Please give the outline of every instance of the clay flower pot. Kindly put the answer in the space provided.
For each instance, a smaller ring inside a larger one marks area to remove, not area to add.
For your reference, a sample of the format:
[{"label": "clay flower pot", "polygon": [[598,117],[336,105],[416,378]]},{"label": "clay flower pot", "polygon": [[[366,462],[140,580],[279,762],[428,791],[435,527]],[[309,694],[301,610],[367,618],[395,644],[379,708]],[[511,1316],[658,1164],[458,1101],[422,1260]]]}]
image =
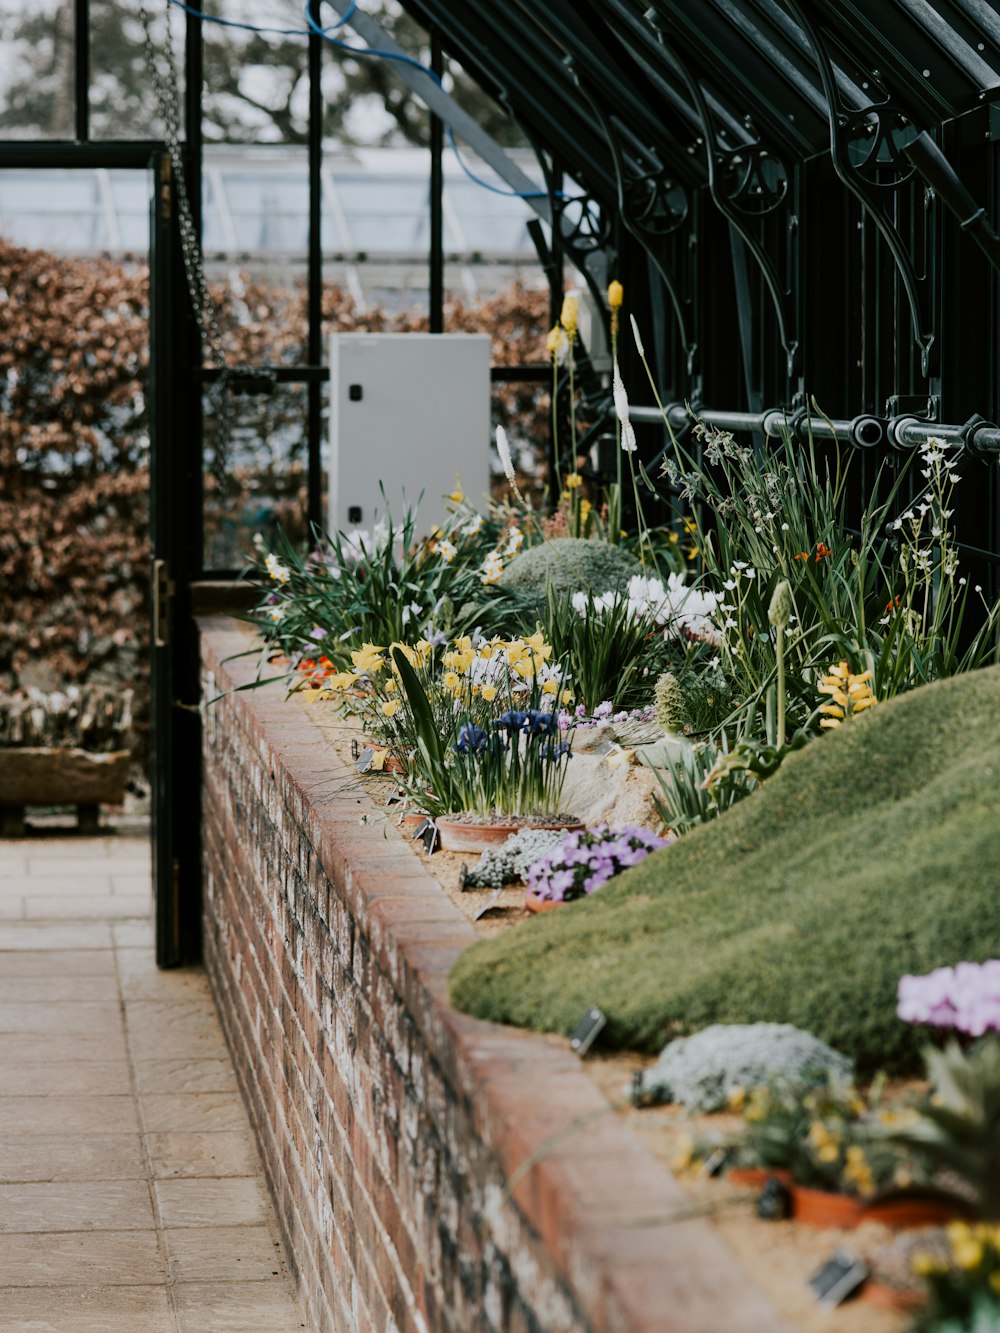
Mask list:
[{"label": "clay flower pot", "polygon": [[737,1187],[761,1189],[771,1177],[788,1186],[791,1182],[789,1171],[779,1168],[769,1168],[757,1166],[731,1167],[725,1175],[730,1183]]},{"label": "clay flower pot", "polygon": [[524,901],[525,908],[531,913],[541,913],[565,906],[569,904],[562,900],[548,899],[539,896],[530,890],[526,890]]},{"label": "clay flower pot", "polygon": [[571,819],[554,820],[549,822],[511,816],[509,821],[501,823],[485,822],[479,823],[455,817],[442,816],[435,820],[440,836],[440,845],[443,850],[454,851],[480,852],[503,844],[509,836],[526,828],[535,829],[547,829],[570,832],[585,828],[581,822]]},{"label": "clay flower pot", "polygon": [[792,1203],[792,1219],[802,1224],[822,1228],[855,1228],[864,1218],[864,1206],[861,1200],[848,1195],[815,1189],[791,1183],[789,1187]]}]

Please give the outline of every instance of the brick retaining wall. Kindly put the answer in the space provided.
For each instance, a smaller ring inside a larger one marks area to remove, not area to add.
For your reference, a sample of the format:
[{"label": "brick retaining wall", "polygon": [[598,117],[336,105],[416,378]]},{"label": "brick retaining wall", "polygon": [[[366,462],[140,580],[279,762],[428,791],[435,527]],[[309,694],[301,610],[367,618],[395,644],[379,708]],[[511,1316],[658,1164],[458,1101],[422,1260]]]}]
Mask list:
[{"label": "brick retaining wall", "polygon": [[[205,959],[274,1195],[291,1265],[313,1330],[504,1330],[673,1330],[682,1333],[780,1333],[780,1322],[703,1220],[670,1220],[687,1206],[683,1190],[614,1115],[563,1040],[479,1022],[453,1011],[447,1000],[447,971],[475,933],[393,827],[359,823],[373,804],[302,709],[267,687],[229,696],[211,709],[205,725],[204,833]],[[200,622],[207,695],[252,680],[256,659],[223,660],[247,648],[246,631],[234,621],[213,617]],[[595,1117],[549,1147],[508,1198],[504,1181],[562,1130],[588,1115]]]}]

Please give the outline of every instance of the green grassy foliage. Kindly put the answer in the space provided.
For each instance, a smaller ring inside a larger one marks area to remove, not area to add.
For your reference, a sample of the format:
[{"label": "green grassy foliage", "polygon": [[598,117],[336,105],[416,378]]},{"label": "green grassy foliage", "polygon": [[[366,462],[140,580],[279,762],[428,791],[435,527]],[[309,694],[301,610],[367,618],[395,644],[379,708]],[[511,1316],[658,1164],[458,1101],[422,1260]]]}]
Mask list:
[{"label": "green grassy foliage", "polygon": [[568,1033],[591,1004],[605,1010],[610,1045],[656,1051],[672,1036],[689,1033],[715,1022],[791,1021],[856,1059],[861,1072],[914,1067],[922,1034],[895,1018],[897,978],[963,960],[981,961],[1000,953],[1000,668],[989,668],[927,686],[879,706],[788,757],[777,774],[746,801],[620,876],[599,893],[468,950],[452,971],[451,992],[457,1007],[486,1019]]},{"label": "green grassy foliage", "polygon": [[568,597],[578,591],[600,594],[607,591],[627,587],[630,577],[643,572],[641,563],[622,547],[611,545],[604,541],[572,538],[557,538],[526,549],[506,567],[500,579],[500,587],[510,593],[532,600],[538,618],[544,618],[547,602],[547,586],[558,596]]}]

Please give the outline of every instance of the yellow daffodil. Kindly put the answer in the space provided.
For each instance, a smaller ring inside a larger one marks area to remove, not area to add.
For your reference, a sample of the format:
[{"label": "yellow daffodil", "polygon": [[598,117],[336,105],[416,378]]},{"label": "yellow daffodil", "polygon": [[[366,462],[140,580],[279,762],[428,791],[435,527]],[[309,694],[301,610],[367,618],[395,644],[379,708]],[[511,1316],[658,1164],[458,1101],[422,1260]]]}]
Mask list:
[{"label": "yellow daffodil", "polygon": [[583,480],[582,475],[576,472],[570,472],[565,479],[565,485],[568,491],[578,489],[582,486]]},{"label": "yellow daffodil", "polygon": [[569,689],[564,689],[560,697],[560,702],[565,707],[569,706],[573,701],[574,697],[572,693]]},{"label": "yellow daffodil", "polygon": [[333,692],[342,692],[351,688],[357,682],[360,673],[340,672],[327,679],[327,688]]},{"label": "yellow daffodil", "polygon": [[383,702],[380,706],[380,710],[382,714],[388,718],[392,718],[401,706],[400,700],[390,700]]},{"label": "yellow daffodil", "polygon": [[939,1274],[945,1271],[946,1266],[933,1255],[925,1251],[915,1253],[911,1261],[911,1268],[915,1275],[925,1277]]},{"label": "yellow daffodil", "polygon": [[551,678],[543,683],[542,688],[542,692],[547,695],[552,696],[556,695],[558,691],[558,682],[555,678]]},{"label": "yellow daffodil", "polygon": [[461,678],[453,669],[445,672],[442,678],[442,683],[445,688],[453,692],[458,692],[461,688]]},{"label": "yellow daffodil", "polygon": [[497,697],[497,688],[492,685],[484,685],[481,689],[481,697],[487,702],[491,702]]}]

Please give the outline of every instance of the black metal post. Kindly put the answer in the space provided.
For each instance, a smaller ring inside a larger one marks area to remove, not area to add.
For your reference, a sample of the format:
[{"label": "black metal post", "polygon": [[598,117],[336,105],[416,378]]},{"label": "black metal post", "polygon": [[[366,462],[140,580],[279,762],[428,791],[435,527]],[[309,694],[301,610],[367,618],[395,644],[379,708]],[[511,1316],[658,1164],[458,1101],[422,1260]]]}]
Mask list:
[{"label": "black metal post", "polygon": [[[307,284],[308,360],[311,366],[319,366],[323,359],[322,295],[322,143],[323,109],[321,84],[323,40],[311,29],[309,39],[308,63],[309,77],[309,136],[308,141],[309,211]],[[324,521],[322,487],[322,386],[318,379],[307,384],[307,447],[308,453],[307,512],[310,524],[321,525]],[[311,18],[316,24],[320,23],[320,0],[309,0]]]},{"label": "black metal post", "polygon": [[89,0],[74,0],[74,57],[75,67],[74,76],[75,110],[74,130],[75,138],[78,142],[85,142],[89,137],[90,38],[89,29]]},{"label": "black metal post", "polygon": [[[444,124],[440,116],[430,113],[430,158],[429,207],[430,230],[429,267],[429,326],[431,334],[444,332],[444,252],[443,179]],[[431,46],[431,70],[440,79],[443,73],[443,53],[438,29],[432,29],[430,34]]]}]

